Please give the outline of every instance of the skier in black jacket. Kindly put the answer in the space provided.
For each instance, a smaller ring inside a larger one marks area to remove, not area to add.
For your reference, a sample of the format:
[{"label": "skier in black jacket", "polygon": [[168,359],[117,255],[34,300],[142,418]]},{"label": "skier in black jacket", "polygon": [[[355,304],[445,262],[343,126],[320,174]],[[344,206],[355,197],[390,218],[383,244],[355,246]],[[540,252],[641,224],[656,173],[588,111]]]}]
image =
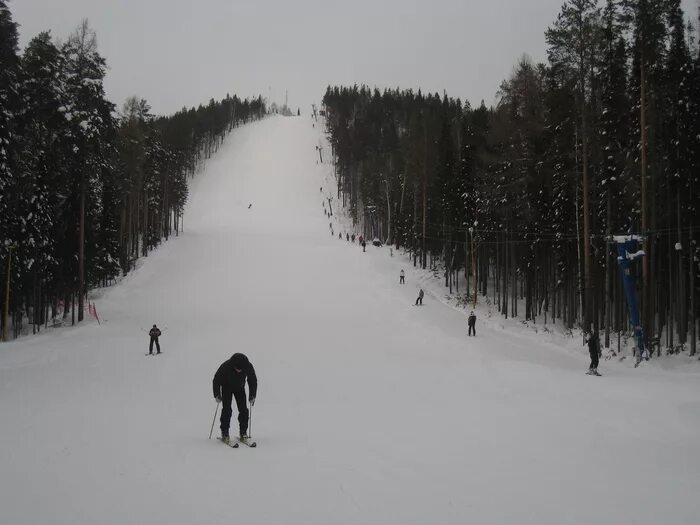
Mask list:
[{"label": "skier in black jacket", "polygon": [[600,375],[597,370],[599,362],[599,358],[601,353],[599,339],[597,333],[593,332],[589,336],[586,342],[587,342],[591,359],[591,363],[587,374],[594,375]]},{"label": "skier in black jacket", "polygon": [[472,310],[468,318],[468,335],[471,336],[475,336],[475,329],[476,317],[473,311]]},{"label": "skier in black jacket", "polygon": [[161,353],[159,342],[159,338],[161,334],[160,328],[159,330],[155,324],[154,324],[152,328],[149,332],[150,339],[149,350],[149,354],[153,354],[153,346],[155,342],[157,349],[157,354]]},{"label": "skier in black jacket", "polygon": [[246,378],[249,386],[249,399],[251,406],[254,405],[257,389],[257,379],[254,368],[246,356],[241,353],[235,353],[231,358],[223,363],[218,369],[213,378],[213,393],[217,402],[223,403],[220,421],[222,440],[229,441],[229,430],[232,411],[232,396],[235,400],[239,413],[238,417],[240,438],[246,440],[249,420],[249,412],[246,401],[245,388]]}]

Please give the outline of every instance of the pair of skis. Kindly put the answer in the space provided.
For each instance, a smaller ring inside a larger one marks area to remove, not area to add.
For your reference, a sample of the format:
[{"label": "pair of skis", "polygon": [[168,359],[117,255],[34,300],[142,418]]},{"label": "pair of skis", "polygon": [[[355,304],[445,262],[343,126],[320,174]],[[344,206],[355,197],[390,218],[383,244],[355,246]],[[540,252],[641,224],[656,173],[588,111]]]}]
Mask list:
[{"label": "pair of skis", "polygon": [[234,441],[224,441],[221,437],[217,437],[217,439],[226,445],[232,448],[239,448],[239,443],[242,443],[250,448],[256,448],[258,444],[254,441],[250,441],[250,439],[244,439],[238,438]]}]

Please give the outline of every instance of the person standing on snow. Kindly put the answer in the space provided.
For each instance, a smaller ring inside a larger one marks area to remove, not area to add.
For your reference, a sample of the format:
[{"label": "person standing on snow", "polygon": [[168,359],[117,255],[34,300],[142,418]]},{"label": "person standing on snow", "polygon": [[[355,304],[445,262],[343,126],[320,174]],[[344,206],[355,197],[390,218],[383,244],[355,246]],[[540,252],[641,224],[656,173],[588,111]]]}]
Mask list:
[{"label": "person standing on snow", "polygon": [[419,291],[419,292],[415,305],[422,305],[422,301],[424,296],[424,292],[421,288]]},{"label": "person standing on snow", "polygon": [[157,354],[161,353],[159,342],[159,338],[161,335],[161,331],[157,327],[155,323],[149,332],[150,339],[149,350],[149,355],[152,355],[153,351],[154,342],[157,348]]},{"label": "person standing on snow", "polygon": [[246,356],[241,353],[234,353],[231,358],[224,362],[218,369],[213,378],[213,392],[216,401],[223,403],[220,421],[220,425],[222,440],[227,442],[230,440],[229,433],[230,422],[232,414],[232,397],[235,398],[238,411],[239,435],[242,440],[246,439],[249,421],[249,410],[246,403],[245,384],[247,379],[249,389],[248,400],[253,407],[257,391],[257,379],[254,368]]},{"label": "person standing on snow", "polygon": [[600,375],[597,370],[599,362],[599,358],[601,353],[599,340],[598,336],[596,332],[592,332],[589,336],[586,342],[587,342],[591,359],[591,363],[589,369],[587,373],[593,375]]},{"label": "person standing on snow", "polygon": [[472,310],[468,318],[468,325],[469,329],[468,336],[475,336],[475,329],[476,317],[473,311]]},{"label": "person standing on snow", "polygon": [[400,284],[405,284],[405,273],[403,269],[400,272]]}]

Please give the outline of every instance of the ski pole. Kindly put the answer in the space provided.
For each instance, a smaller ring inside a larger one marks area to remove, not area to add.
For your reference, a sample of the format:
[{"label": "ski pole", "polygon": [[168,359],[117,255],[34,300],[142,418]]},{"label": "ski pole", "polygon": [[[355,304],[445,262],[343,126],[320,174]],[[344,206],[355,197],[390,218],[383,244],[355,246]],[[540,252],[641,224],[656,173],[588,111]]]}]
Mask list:
[{"label": "ski pole", "polygon": [[213,428],[216,418],[216,416],[218,412],[219,402],[217,402],[216,407],[215,413],[210,432],[209,438],[210,440],[213,432]]}]

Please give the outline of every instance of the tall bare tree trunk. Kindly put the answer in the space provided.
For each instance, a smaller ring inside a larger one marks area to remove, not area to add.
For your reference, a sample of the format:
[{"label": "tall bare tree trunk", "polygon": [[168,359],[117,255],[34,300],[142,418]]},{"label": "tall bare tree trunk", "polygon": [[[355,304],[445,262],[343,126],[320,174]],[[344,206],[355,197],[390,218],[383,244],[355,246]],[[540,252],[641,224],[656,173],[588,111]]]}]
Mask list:
[{"label": "tall bare tree trunk", "polygon": [[428,150],[427,127],[427,120],[424,124],[424,145],[425,149],[423,169],[422,192],[422,206],[423,210],[422,225],[422,244],[421,248],[422,268],[425,269],[427,264],[426,249],[427,211],[427,183],[428,161]]},{"label": "tall bare tree trunk", "polygon": [[651,291],[650,293],[649,272],[650,244],[648,229],[647,206],[647,141],[646,118],[646,78],[644,57],[642,56],[640,62],[640,85],[641,89],[640,104],[640,128],[641,142],[640,146],[641,168],[641,226],[643,238],[643,248],[646,254],[642,259],[643,292],[642,295],[642,327],[646,337],[648,335]]},{"label": "tall bare tree trunk", "polygon": [[78,302],[78,320],[80,323],[83,319],[84,295],[84,255],[85,233],[85,194],[86,190],[85,185],[85,176],[82,172],[81,177],[80,213],[79,238],[79,279]]},{"label": "tall bare tree trunk", "polygon": [[611,192],[609,186],[606,190],[606,226],[605,253],[605,289],[604,312],[605,334],[605,340],[604,344],[605,348],[610,348],[610,327],[612,318],[611,313],[611,276],[610,253],[611,223]]},{"label": "tall bare tree trunk", "polygon": [[[690,289],[690,313],[689,317],[691,325],[690,328],[690,335],[691,339],[690,346],[690,355],[694,356],[696,352],[696,324],[695,301],[695,266],[694,257],[693,234],[692,226],[689,233],[689,261],[690,273],[689,277]],[[691,192],[691,200],[692,198],[692,190]]]},{"label": "tall bare tree trunk", "polygon": [[685,295],[687,291],[685,287],[683,265],[682,239],[681,224],[681,208],[680,189],[678,184],[676,191],[677,205],[677,220],[678,242],[678,295],[676,299],[678,306],[678,320],[677,318],[679,344],[684,345],[687,339],[687,332],[685,320],[685,316],[687,312],[687,303]]}]

